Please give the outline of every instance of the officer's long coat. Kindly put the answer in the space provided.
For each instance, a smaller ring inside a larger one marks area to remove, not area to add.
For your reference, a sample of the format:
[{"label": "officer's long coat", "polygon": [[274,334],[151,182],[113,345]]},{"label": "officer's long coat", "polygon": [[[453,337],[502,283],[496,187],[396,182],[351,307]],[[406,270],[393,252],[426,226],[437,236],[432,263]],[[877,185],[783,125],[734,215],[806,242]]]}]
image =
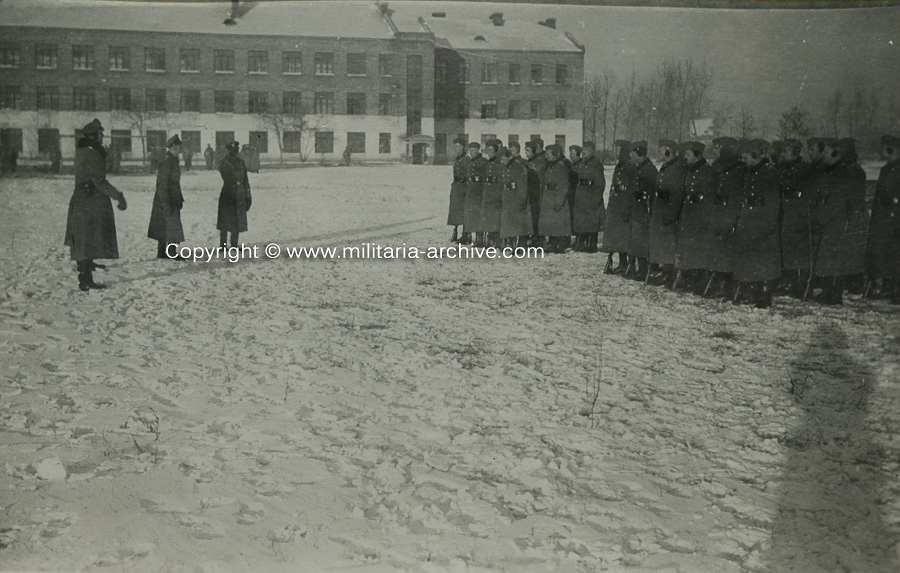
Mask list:
[{"label": "officer's long coat", "polygon": [[700,159],[697,163],[686,167],[684,189],[685,197],[677,225],[676,267],[685,270],[699,269],[706,270],[711,269],[715,251],[718,247],[718,242],[710,225],[717,187],[718,173],[705,159]]},{"label": "officer's long coat", "polygon": [[592,156],[591,158],[582,160],[575,166],[576,184],[573,205],[573,233],[578,234],[592,234],[603,230],[606,213],[603,198],[605,187],[605,179],[602,162],[598,156]]},{"label": "officer's long coat", "polygon": [[448,213],[447,224],[456,226],[465,224],[464,223],[466,184],[466,171],[469,159],[467,154],[463,152],[455,158],[453,165],[453,179],[450,190],[450,199]]},{"label": "officer's long coat", "polygon": [[655,193],[656,178],[659,171],[649,159],[645,159],[636,169],[636,184],[629,210],[630,228],[630,233],[628,255],[649,258],[650,201]]},{"label": "officer's long coat", "polygon": [[651,215],[649,237],[649,256],[650,262],[660,264],[674,264],[676,252],[676,236],[677,222],[684,199],[684,191],[685,169],[680,160],[676,157],[661,166],[658,172],[655,193],[651,205]]},{"label": "officer's long coat", "polygon": [[246,167],[243,160],[236,154],[228,153],[219,164],[219,171],[223,180],[223,186],[219,197],[218,210],[217,229],[221,231],[236,232],[247,232],[247,211],[251,202],[251,191]]},{"label": "officer's long coat", "polygon": [[153,201],[148,231],[148,237],[166,243],[179,243],[185,240],[180,215],[183,199],[180,183],[180,169],[178,158],[168,152],[160,165],[157,175],[156,189]]},{"label": "officer's long coat", "polygon": [[508,163],[502,173],[502,182],[503,188],[500,233],[500,238],[506,238],[529,235],[533,232],[533,226],[530,206],[528,198],[529,170],[524,159],[513,157]]},{"label": "officer's long coat", "polygon": [[636,167],[627,159],[620,159],[614,170],[611,183],[607,208],[607,213],[601,250],[608,253],[629,251],[630,229],[629,211],[633,200],[633,193],[637,190]]},{"label": "officer's long coat", "polygon": [[533,174],[529,180],[529,202],[531,210],[533,225],[533,233],[538,235],[538,224],[541,202],[541,198],[548,162],[545,152],[539,154],[534,156],[528,161],[528,165]]},{"label": "officer's long coat", "polygon": [[478,154],[475,158],[471,158],[467,165],[466,180],[465,210],[464,213],[464,229],[468,232],[478,233],[483,232],[482,209],[483,190],[486,166],[487,162],[483,155]]},{"label": "officer's long coat", "polygon": [[814,195],[808,183],[814,172],[812,166],[798,159],[794,162],[780,166],[781,180],[780,184],[782,203],[781,233],[782,265],[784,270],[805,269],[809,268],[811,211],[815,206]]},{"label": "officer's long coat", "polygon": [[500,231],[503,188],[502,178],[505,168],[501,162],[499,156],[495,156],[487,161],[485,169],[485,180],[483,188],[482,205],[482,220],[483,222],[482,231],[494,233]]},{"label": "officer's long coat", "polygon": [[76,261],[92,259],[118,259],[117,239],[112,199],[119,200],[123,194],[106,180],[106,152],[101,143],[86,139],[80,139],[77,145],[75,159],[75,188],[69,203],[65,238],[63,243],[70,248],[71,258]]},{"label": "officer's long coat", "polygon": [[741,282],[750,282],[772,280],[781,277],[781,268],[778,227],[780,209],[779,174],[777,169],[761,163],[753,167],[748,167],[745,175],[739,213],[733,236],[734,246],[734,279]]},{"label": "officer's long coat", "polygon": [[817,178],[818,204],[814,215],[817,226],[821,231],[816,261],[815,275],[826,277],[852,275],[864,272],[864,265],[868,218],[865,206],[865,174],[855,164],[839,163],[824,168]]},{"label": "officer's long coat", "polygon": [[540,235],[551,237],[568,236],[572,234],[571,219],[568,203],[571,181],[570,170],[561,158],[548,164],[545,174],[540,207],[540,214],[538,230]]},{"label": "officer's long coat", "polygon": [[896,160],[882,167],[876,187],[869,230],[866,258],[867,272],[873,277],[889,278],[896,280],[900,279],[900,160]]},{"label": "officer's long coat", "polygon": [[717,272],[731,273],[734,269],[734,249],[733,232],[738,220],[741,208],[745,171],[743,164],[734,156],[728,155],[715,163],[718,174],[716,192],[713,199],[713,206],[711,212],[710,230],[716,242],[712,254],[709,270]]}]

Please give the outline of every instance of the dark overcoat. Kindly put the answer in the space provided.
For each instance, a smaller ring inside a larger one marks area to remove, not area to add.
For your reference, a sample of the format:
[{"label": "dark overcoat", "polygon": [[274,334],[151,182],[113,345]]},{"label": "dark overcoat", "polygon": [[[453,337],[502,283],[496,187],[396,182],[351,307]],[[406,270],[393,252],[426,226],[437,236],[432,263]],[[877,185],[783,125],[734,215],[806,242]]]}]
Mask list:
[{"label": "dark overcoat", "polygon": [[735,157],[730,156],[725,160],[716,163],[718,172],[717,186],[711,211],[710,231],[716,240],[716,247],[713,251],[709,269],[716,272],[731,273],[734,269],[734,248],[733,233],[740,213],[743,194],[744,179],[746,172],[742,163]]},{"label": "dark overcoat", "polygon": [[717,187],[718,173],[705,159],[701,159],[696,163],[686,167],[684,190],[685,197],[677,225],[676,268],[684,270],[700,269],[710,270],[718,246],[718,241],[710,226]]},{"label": "dark overcoat", "polygon": [[466,185],[466,172],[469,156],[464,152],[454,158],[453,169],[453,180],[451,184],[447,224],[456,226],[464,224]]},{"label": "dark overcoat", "polygon": [[799,159],[790,163],[780,166],[781,181],[780,185],[782,206],[781,227],[782,266],[784,270],[805,269],[809,267],[811,220],[811,212],[815,206],[813,188],[808,183],[815,174],[811,165]]},{"label": "dark overcoat", "polygon": [[603,229],[606,215],[603,199],[605,187],[605,179],[602,161],[599,157],[593,156],[579,162],[575,168],[576,182],[573,206],[574,215],[573,220],[573,232],[577,234],[588,233],[597,233]]},{"label": "dark overcoat", "polygon": [[824,168],[817,178],[817,206],[814,216],[819,233],[815,272],[817,276],[828,277],[858,274],[864,272],[865,253],[868,218],[865,206],[865,174],[856,164],[846,163],[838,163]]},{"label": "dark overcoat", "polygon": [[486,167],[487,162],[483,155],[478,154],[475,158],[471,158],[467,165],[466,180],[466,187],[464,221],[464,229],[468,232],[478,233],[483,232],[482,209],[483,191]]},{"label": "dark overcoat", "polygon": [[78,261],[92,259],[114,259],[119,257],[112,199],[119,200],[123,194],[106,180],[106,152],[101,143],[86,139],[80,139],[77,144],[74,164],[75,170],[75,188],[69,203],[65,238],[63,243],[70,248],[71,259]]},{"label": "dark overcoat", "polygon": [[495,156],[487,161],[485,169],[485,180],[483,188],[482,205],[482,231],[494,233],[500,231],[503,188],[502,178],[505,167],[501,162],[499,156]]},{"label": "dark overcoat", "polygon": [[685,170],[682,162],[676,157],[661,166],[657,176],[655,195],[651,203],[651,215],[649,237],[649,262],[660,264],[674,264],[676,252],[676,235],[677,223],[684,199],[684,190]]},{"label": "dark overcoat", "polygon": [[900,159],[882,166],[876,187],[869,229],[866,258],[867,272],[874,277],[888,278],[896,280],[900,279]]},{"label": "dark overcoat", "polygon": [[636,168],[636,186],[631,201],[629,213],[630,224],[629,255],[639,257],[649,257],[650,202],[655,192],[656,178],[659,171],[650,160],[645,158]]},{"label": "dark overcoat", "polygon": [[544,151],[528,160],[528,165],[533,174],[529,178],[529,202],[531,210],[534,231],[534,234],[538,235],[538,223],[540,211],[541,198],[548,161]]},{"label": "dark overcoat", "polygon": [[744,180],[740,210],[734,232],[734,279],[741,282],[751,282],[778,279],[781,275],[781,267],[778,229],[780,208],[779,174],[777,170],[769,165],[761,163],[755,166],[747,168]]},{"label": "dark overcoat", "polygon": [[247,232],[247,211],[252,200],[250,186],[246,167],[243,160],[236,154],[228,153],[219,164],[219,171],[223,180],[223,186],[219,197],[218,210],[217,229],[221,231],[236,232]]},{"label": "dark overcoat", "polygon": [[571,177],[569,168],[561,158],[549,163],[545,173],[543,190],[541,196],[540,213],[538,235],[551,237],[568,236],[572,234],[571,219],[568,203],[568,199],[570,195]]},{"label": "dark overcoat", "polygon": [[620,159],[613,172],[607,207],[607,214],[601,250],[608,253],[619,252],[629,252],[630,228],[629,214],[633,200],[633,195],[637,187],[637,169],[628,159]]},{"label": "dark overcoat", "polygon": [[157,175],[156,189],[153,201],[148,231],[148,237],[166,243],[179,243],[185,240],[180,216],[180,212],[184,202],[180,182],[180,169],[178,158],[168,152],[160,164]]},{"label": "dark overcoat", "polygon": [[506,238],[527,235],[533,233],[530,204],[528,198],[529,170],[524,159],[517,157],[510,159],[503,173],[503,187],[500,238]]}]

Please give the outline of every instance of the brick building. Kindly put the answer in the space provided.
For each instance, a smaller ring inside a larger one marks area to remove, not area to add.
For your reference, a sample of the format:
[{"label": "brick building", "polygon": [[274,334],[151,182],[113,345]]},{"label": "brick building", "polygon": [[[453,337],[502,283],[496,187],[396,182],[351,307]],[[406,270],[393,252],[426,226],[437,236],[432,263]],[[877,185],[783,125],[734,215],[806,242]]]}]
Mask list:
[{"label": "brick building", "polygon": [[[5,0],[0,3],[0,139],[27,159],[45,156],[59,141],[64,157],[74,156],[75,130],[97,116],[126,158],[138,158],[176,132],[195,153],[234,140],[255,145],[265,161],[281,157],[338,160],[347,146],[358,160],[416,158],[446,153],[447,140],[462,134],[477,138],[489,135],[580,139],[583,51],[572,38],[547,26],[533,24],[419,16],[412,7],[395,10],[377,2],[341,3],[258,2],[254,3],[111,3],[100,0]],[[515,84],[509,74],[514,61],[521,67],[521,84]],[[534,81],[534,65],[548,73],[547,84]],[[513,92],[522,103],[521,115],[511,102]],[[475,107],[462,115],[464,101]]]}]

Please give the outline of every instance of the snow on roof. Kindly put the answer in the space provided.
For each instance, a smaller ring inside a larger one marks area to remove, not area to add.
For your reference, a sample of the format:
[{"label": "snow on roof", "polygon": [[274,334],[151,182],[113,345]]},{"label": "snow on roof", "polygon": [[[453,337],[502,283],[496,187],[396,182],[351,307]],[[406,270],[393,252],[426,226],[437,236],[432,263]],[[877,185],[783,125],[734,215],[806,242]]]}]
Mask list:
[{"label": "snow on roof", "polygon": [[373,2],[318,2],[312,1],[240,2],[241,15],[235,25],[225,25],[224,20],[230,16],[231,2],[152,2],[92,0],[1,0],[0,5],[0,26],[25,26],[90,30],[112,30],[239,35],[327,37],[391,39],[394,35]]},{"label": "snow on roof", "polygon": [[[520,20],[505,20],[502,26],[495,26],[487,16],[482,19],[464,18],[454,18],[448,13],[446,17],[424,17],[423,21],[434,34],[437,43],[443,43],[456,50],[502,50],[527,51],[582,52],[566,35],[565,32],[532,22]],[[402,4],[398,4],[398,11],[403,10]]]}]

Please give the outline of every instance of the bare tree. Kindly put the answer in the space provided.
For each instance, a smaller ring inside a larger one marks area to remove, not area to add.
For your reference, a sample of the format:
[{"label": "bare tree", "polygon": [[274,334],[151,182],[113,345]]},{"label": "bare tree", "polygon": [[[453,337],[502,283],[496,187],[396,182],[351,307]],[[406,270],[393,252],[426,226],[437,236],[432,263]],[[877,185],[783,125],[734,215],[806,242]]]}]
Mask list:
[{"label": "bare tree", "polygon": [[828,125],[832,132],[832,137],[838,137],[838,126],[843,106],[843,95],[840,89],[836,89],[827,100],[824,107],[824,111],[827,119]]},{"label": "bare tree", "polygon": [[729,121],[731,121],[733,125],[734,106],[731,102],[727,102],[717,107],[713,112],[713,122],[712,129],[715,137],[723,136],[725,132],[725,128]]},{"label": "bare tree", "polygon": [[809,136],[811,133],[806,113],[798,106],[793,106],[790,110],[784,113],[779,121],[779,132],[781,139],[787,139],[791,138],[802,139]]},{"label": "bare tree", "polygon": [[593,75],[586,85],[584,106],[586,117],[584,132],[585,138],[597,142],[598,133],[602,133],[601,149],[605,148],[610,93],[613,83],[613,76],[605,71],[602,75]]},{"label": "bare tree", "polygon": [[746,107],[742,107],[740,112],[739,123],[739,136],[743,139],[749,139],[757,130],[755,117],[751,111]]},{"label": "bare tree", "polygon": [[[286,132],[300,132],[301,146],[303,140],[303,132],[308,130],[308,128],[305,108],[301,108],[298,112],[267,112],[259,114],[261,121],[264,126],[275,134],[280,156],[280,163],[284,164],[284,141]],[[305,160],[301,147],[301,161]]]},{"label": "bare tree", "polygon": [[142,166],[147,165],[147,129],[151,124],[156,123],[162,120],[166,125],[167,131],[170,126],[166,112],[147,111],[134,107],[127,110],[121,110],[113,112],[113,116],[130,123],[131,127],[137,130],[141,146]]}]

